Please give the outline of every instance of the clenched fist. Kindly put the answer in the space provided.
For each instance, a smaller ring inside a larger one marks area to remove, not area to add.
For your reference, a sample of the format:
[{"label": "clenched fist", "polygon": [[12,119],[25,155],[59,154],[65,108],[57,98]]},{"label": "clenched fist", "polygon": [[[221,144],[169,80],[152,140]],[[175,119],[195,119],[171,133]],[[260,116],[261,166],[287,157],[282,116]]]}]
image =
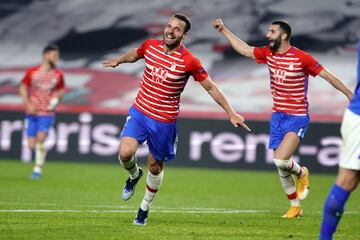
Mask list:
[{"label": "clenched fist", "polygon": [[216,19],[213,24],[214,28],[219,32],[223,31],[225,27],[225,26],[222,20],[219,18],[220,19]]}]

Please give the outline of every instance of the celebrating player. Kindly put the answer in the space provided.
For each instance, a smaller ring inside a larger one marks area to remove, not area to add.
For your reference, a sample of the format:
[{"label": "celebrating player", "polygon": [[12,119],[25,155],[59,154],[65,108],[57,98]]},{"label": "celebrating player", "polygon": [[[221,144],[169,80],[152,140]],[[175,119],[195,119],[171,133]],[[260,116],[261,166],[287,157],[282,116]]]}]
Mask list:
[{"label": "celebrating player", "polygon": [[[290,44],[291,28],[287,22],[283,21],[276,21],[271,24],[266,35],[270,45],[263,47],[253,47],[236,37],[224,24],[220,18],[214,21],[214,28],[221,33],[238,53],[247,57],[255,59],[257,63],[267,64],[269,70],[271,91],[274,103],[272,116],[270,123],[270,135],[269,148],[274,150],[274,157],[273,161],[278,169],[282,186],[290,202],[290,207],[283,217],[290,218],[301,216],[303,212],[299,200],[305,199],[309,192],[309,173],[307,167],[302,167],[291,158],[308,128],[309,118],[307,96],[308,79],[310,75],[314,77],[318,75],[325,79],[334,87],[351,99],[352,93],[340,80],[320,64],[309,54],[295,47]],[[297,176],[297,183],[295,187],[293,176]]]},{"label": "celebrating player", "polygon": [[129,114],[120,138],[119,158],[120,162],[130,175],[125,184],[122,195],[123,200],[129,200],[134,192],[135,186],[143,174],[143,170],[138,167],[135,154],[139,145],[147,141],[150,152],[147,159],[148,171],[146,182],[146,191],[133,224],[142,225],[146,224],[150,205],[163,180],[164,169],[164,163],[175,158],[177,139],[177,118],[179,111],[180,96],[190,75],[195,79],[228,114],[232,125],[236,127],[241,126],[251,131],[244,122],[244,118],[234,111],[222,92],[212,80],[202,66],[200,62],[182,43],[183,39],[187,37],[191,26],[189,18],[181,14],[175,14],[170,19],[165,27],[163,34],[163,40],[146,40],[139,48],[131,49],[121,56],[103,62],[103,67],[114,67],[124,63],[133,63],[141,58],[145,58],[145,68],[139,91],[134,103],[129,110]]},{"label": "celebrating player", "polygon": [[33,150],[35,150],[35,165],[32,174],[32,179],[39,179],[41,175],[43,166],[45,162],[46,150],[44,143],[48,132],[54,121],[54,111],[64,93],[64,75],[62,71],[56,67],[56,64],[59,59],[59,48],[54,45],[49,45],[44,48],[42,64],[28,69],[24,77],[20,86],[19,91],[25,105],[26,111],[26,119],[25,117],[28,145]]},{"label": "celebrating player", "polygon": [[344,211],[344,206],[351,192],[355,190],[360,180],[360,41],[358,44],[358,70],[357,68],[358,82],[353,98],[345,112],[344,115],[341,128],[341,134],[343,139],[340,157],[338,176],[335,183],[332,187],[324,205],[322,225],[320,235],[320,240],[331,240],[341,217]]}]

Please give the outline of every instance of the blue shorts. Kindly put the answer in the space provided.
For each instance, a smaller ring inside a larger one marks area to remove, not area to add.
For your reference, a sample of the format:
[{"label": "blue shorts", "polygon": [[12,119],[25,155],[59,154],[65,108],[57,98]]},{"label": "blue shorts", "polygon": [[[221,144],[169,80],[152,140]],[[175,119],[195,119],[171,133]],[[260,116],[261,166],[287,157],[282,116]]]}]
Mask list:
[{"label": "blue shorts", "polygon": [[274,150],[278,148],[284,137],[286,133],[291,132],[295,133],[302,139],[306,133],[310,120],[309,116],[295,116],[280,112],[273,112],[270,123],[270,133],[269,148]]},{"label": "blue shorts", "polygon": [[129,110],[129,114],[127,118],[126,122],[122,131],[120,137],[130,137],[136,139],[141,145],[146,141],[148,145],[150,153],[153,155],[156,160],[167,161],[173,160],[175,157],[178,138],[177,123],[175,122],[162,122],[151,118],[147,116],[141,112],[133,106]]},{"label": "blue shorts", "polygon": [[54,116],[44,116],[30,115],[26,115],[25,120],[25,125],[28,138],[29,137],[35,137],[38,133],[39,132],[43,132],[47,134],[50,128],[54,122],[55,118]]}]

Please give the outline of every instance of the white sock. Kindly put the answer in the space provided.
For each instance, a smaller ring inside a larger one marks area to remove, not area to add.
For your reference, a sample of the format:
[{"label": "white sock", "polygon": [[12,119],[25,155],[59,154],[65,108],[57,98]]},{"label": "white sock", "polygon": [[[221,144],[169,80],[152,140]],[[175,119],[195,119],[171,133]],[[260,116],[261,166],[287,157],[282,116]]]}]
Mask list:
[{"label": "white sock", "polygon": [[303,176],[304,174],[302,170],[300,165],[294,161],[290,159],[289,160],[285,160],[277,159],[274,158],[273,160],[276,166],[280,169],[284,171],[286,171],[297,176]]},{"label": "white sock", "polygon": [[146,181],[146,189],[145,194],[140,206],[142,210],[146,211],[149,210],[151,204],[155,196],[155,195],[159,188],[162,182],[163,178],[163,170],[160,174],[156,175],[152,174],[149,170],[148,173]]},{"label": "white sock", "polygon": [[33,169],[33,172],[41,174],[42,172],[42,167],[35,165]]},{"label": "white sock", "polygon": [[280,169],[278,169],[278,172],[280,177],[280,181],[283,188],[290,202],[291,206],[300,206],[300,202],[298,198],[297,197],[295,182],[292,174],[286,171],[284,171]]},{"label": "white sock", "polygon": [[119,159],[120,163],[128,172],[131,179],[135,179],[139,174],[139,168],[137,164],[137,159],[135,155],[128,161],[122,161],[119,156]]},{"label": "white sock", "polygon": [[35,165],[33,171],[39,173],[41,173],[43,165],[44,165],[46,156],[46,148],[44,143],[37,143],[35,149]]}]

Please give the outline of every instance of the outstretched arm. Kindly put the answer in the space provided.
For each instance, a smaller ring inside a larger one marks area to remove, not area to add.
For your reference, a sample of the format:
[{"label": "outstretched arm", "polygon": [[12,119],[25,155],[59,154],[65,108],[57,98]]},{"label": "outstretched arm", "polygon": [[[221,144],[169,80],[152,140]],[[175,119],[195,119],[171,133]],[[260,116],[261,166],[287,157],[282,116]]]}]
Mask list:
[{"label": "outstretched arm", "polygon": [[322,78],[326,80],[335,88],[343,93],[349,100],[349,102],[352,98],[353,94],[344,84],[340,79],[330,72],[325,68],[318,74],[322,77]]},{"label": "outstretched arm", "polygon": [[226,111],[230,118],[230,120],[234,127],[243,126],[247,131],[251,131],[251,129],[244,123],[244,119],[241,115],[237,114],[229,103],[222,91],[218,88],[218,86],[209,78],[211,77],[207,77],[206,79],[200,82],[200,83],[203,87],[215,101],[218,104]]},{"label": "outstretched arm", "polygon": [[103,67],[110,67],[114,68],[123,63],[132,63],[137,61],[138,59],[139,61],[139,57],[137,54],[137,48],[134,48],[129,50],[124,54],[118,57],[107,60],[102,63]]},{"label": "outstretched arm", "polygon": [[254,53],[254,47],[248,45],[248,44],[237,37],[226,27],[221,19],[216,19],[213,25],[216,30],[224,35],[224,36],[229,42],[234,49],[236,51],[242,55],[247,56],[245,57],[255,58]]}]

